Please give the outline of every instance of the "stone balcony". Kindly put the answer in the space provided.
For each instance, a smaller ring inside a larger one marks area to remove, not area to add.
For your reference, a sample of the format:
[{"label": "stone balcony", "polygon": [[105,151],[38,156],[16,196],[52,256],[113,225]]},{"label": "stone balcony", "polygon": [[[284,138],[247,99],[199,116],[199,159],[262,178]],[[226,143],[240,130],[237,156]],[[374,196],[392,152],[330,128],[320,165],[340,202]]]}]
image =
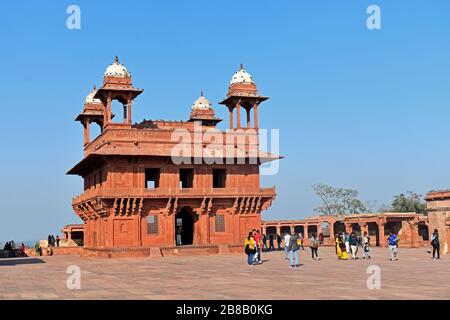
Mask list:
[{"label": "stone balcony", "polygon": [[220,198],[251,197],[257,197],[274,198],[276,194],[276,187],[258,188],[243,188],[239,187],[237,188],[156,188],[152,189],[142,188],[101,188],[87,189],[84,193],[73,198],[72,204],[75,205],[94,198],[107,198],[111,199],[118,198],[191,198],[198,198],[211,197]]}]

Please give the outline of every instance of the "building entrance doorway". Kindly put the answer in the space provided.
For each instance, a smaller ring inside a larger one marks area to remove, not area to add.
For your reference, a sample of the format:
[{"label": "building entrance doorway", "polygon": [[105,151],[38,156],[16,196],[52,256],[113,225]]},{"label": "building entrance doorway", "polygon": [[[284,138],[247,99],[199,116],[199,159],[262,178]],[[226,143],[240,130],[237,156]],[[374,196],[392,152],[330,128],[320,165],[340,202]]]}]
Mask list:
[{"label": "building entrance doorway", "polygon": [[176,214],[175,219],[175,238],[177,246],[186,245],[192,245],[193,243],[194,224],[193,217],[191,213],[187,208],[183,208]]}]

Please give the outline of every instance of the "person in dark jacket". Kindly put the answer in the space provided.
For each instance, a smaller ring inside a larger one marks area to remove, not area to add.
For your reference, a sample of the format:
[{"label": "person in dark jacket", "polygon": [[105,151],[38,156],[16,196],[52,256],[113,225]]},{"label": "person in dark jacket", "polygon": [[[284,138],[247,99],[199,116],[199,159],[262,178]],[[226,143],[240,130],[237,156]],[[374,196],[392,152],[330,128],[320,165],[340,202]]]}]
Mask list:
[{"label": "person in dark jacket", "polygon": [[292,234],[290,238],[289,243],[290,263],[290,268],[299,267],[299,261],[298,252],[299,248],[298,241],[299,239],[298,234]]},{"label": "person in dark jacket", "polygon": [[276,235],[277,239],[277,242],[278,250],[281,250],[281,244],[282,240],[280,235],[278,234]]},{"label": "person in dark jacket", "polygon": [[[435,229],[431,237],[431,243],[433,250],[432,260],[433,259],[440,259],[440,244],[438,231],[439,230]],[[437,258],[435,258],[436,254],[437,252]]]},{"label": "person in dark jacket", "polygon": [[269,235],[269,251],[274,251],[274,237],[272,233],[270,234]]},{"label": "person in dark jacket", "polygon": [[263,250],[261,251],[267,251],[268,247],[267,246],[267,238],[266,234],[263,234],[262,240],[263,242]]},{"label": "person in dark jacket", "polygon": [[352,260],[355,260],[356,258],[356,254],[358,247],[358,239],[355,233],[353,231],[350,235],[349,239],[349,243],[351,251],[351,256]]}]

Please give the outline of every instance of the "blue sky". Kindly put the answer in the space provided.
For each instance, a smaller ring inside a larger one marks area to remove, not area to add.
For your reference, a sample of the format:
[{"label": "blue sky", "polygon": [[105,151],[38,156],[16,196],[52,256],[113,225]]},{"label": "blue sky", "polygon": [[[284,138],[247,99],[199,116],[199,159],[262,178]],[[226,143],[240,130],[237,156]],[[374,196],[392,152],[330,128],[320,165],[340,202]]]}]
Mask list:
[{"label": "blue sky", "polygon": [[[422,1],[405,0],[339,1],[312,0],[308,1],[127,1],[30,1],[18,3],[10,1],[0,4],[3,14],[0,20],[1,60],[2,123],[0,127],[2,156],[0,160],[1,180],[0,240],[44,238],[48,233],[58,233],[63,225],[79,221],[71,209],[71,198],[82,191],[82,179],[64,174],[82,158],[82,127],[73,120],[81,110],[83,100],[94,84],[101,85],[103,72],[117,54],[132,73],[134,84],[146,90],[134,104],[133,119],[186,119],[191,105],[202,88],[220,117],[227,119],[224,107],[217,104],[226,94],[228,82],[241,62],[252,75],[262,93],[271,98],[260,107],[260,127],[280,129],[281,152],[286,158],[281,161],[279,174],[262,178],[263,185],[277,187],[278,195],[271,209],[263,214],[264,219],[300,218],[312,214],[319,201],[310,188],[313,183],[322,183],[358,189],[362,200],[377,201],[377,205],[390,202],[393,195],[410,189],[423,194],[430,190],[450,187],[449,157],[450,117],[450,2],[446,0]],[[381,7],[382,30],[368,30],[366,9],[372,3]],[[71,3],[81,7],[81,30],[68,30],[66,9]],[[220,126],[226,128],[226,120]]]}]

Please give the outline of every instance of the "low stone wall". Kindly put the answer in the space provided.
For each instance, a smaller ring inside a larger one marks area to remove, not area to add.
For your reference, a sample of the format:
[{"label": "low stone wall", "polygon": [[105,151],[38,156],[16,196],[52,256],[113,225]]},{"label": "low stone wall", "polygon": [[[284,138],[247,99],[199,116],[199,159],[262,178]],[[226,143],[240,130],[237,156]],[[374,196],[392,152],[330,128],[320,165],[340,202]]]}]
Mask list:
[{"label": "low stone wall", "polygon": [[94,248],[85,247],[82,254],[83,257],[117,258],[141,257],[152,258],[156,258],[172,256],[195,256],[204,255],[227,254],[243,254],[245,248],[241,245],[202,245],[200,246],[188,246],[148,247],[138,247]]},{"label": "low stone wall", "polygon": [[[80,257],[83,253],[83,247],[77,246],[73,247],[52,247],[52,254],[53,256],[66,255],[80,255]],[[25,252],[27,256],[37,256],[37,255],[34,248],[26,248]],[[42,256],[48,256],[47,248],[42,248]]]},{"label": "low stone wall", "polygon": [[162,254],[164,257],[169,256],[183,256],[202,255],[219,254],[219,246],[217,245],[204,245],[202,246],[193,246],[171,247],[162,247],[161,250]]},{"label": "low stone wall", "polygon": [[93,248],[85,247],[82,254],[83,257],[88,257],[111,258],[121,258],[138,257],[157,258],[162,256],[160,248],[156,247],[127,247],[119,248],[121,247],[111,248]]},{"label": "low stone wall", "polygon": [[[212,245],[190,246],[148,247],[138,247],[94,248],[75,246],[77,247],[52,247],[52,256],[71,255],[76,255],[84,257],[115,258],[145,257],[148,258],[158,258],[170,256],[189,256],[227,254],[244,254],[244,246],[237,244],[226,244],[222,245]],[[29,256],[34,257],[39,255],[36,253],[34,248],[26,248],[25,252],[25,256]],[[47,248],[43,248],[42,252],[42,256],[48,256]],[[0,249],[0,258],[4,257],[4,252]],[[16,257],[20,257],[20,251],[16,249]]]}]

